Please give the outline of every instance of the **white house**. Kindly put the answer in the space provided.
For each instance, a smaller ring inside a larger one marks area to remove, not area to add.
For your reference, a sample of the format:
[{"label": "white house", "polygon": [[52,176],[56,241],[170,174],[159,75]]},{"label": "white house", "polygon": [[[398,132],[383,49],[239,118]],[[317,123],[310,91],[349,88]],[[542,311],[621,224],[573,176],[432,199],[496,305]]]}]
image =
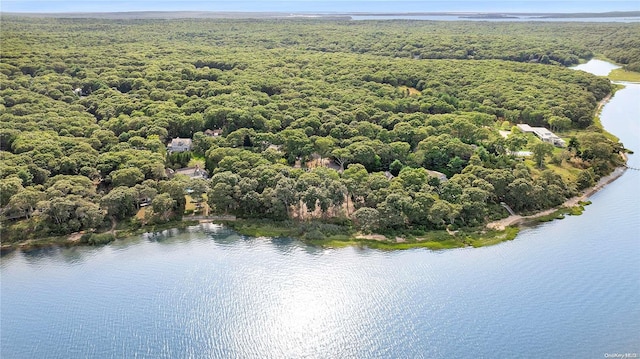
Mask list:
[{"label": "white house", "polygon": [[566,145],[565,141],[547,129],[543,127],[532,127],[526,124],[518,124],[517,127],[522,131],[526,133],[534,133],[538,138],[544,142],[550,143],[558,147],[565,147]]},{"label": "white house", "polygon": [[191,139],[181,138],[177,138],[173,139],[169,145],[167,146],[167,150],[170,152],[179,152],[190,151],[192,147],[192,141]]}]

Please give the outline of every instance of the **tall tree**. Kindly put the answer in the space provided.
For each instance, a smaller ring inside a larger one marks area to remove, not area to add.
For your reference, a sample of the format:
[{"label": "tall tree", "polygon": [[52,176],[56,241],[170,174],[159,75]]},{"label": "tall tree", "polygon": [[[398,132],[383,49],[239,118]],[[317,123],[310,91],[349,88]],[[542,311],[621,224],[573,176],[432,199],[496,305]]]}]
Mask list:
[{"label": "tall tree", "polygon": [[545,142],[537,142],[531,147],[534,158],[534,160],[539,168],[543,168],[545,157],[546,157],[552,154],[554,147],[553,145]]},{"label": "tall tree", "polygon": [[162,220],[167,220],[171,215],[172,211],[176,205],[176,201],[171,197],[169,193],[163,193],[158,195],[153,199],[152,203],[152,207],[154,214],[158,215]]}]

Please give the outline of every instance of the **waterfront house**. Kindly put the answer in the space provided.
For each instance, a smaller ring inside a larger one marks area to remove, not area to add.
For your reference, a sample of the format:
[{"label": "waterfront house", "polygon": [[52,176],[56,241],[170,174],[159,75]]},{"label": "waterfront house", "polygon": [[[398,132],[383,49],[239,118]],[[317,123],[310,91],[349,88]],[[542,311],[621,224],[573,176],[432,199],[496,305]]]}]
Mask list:
[{"label": "waterfront house", "polygon": [[535,134],[538,138],[544,142],[550,143],[557,147],[565,147],[566,145],[565,141],[553,133],[549,130],[543,127],[533,127],[526,124],[518,124],[517,126],[522,132],[527,133],[531,133]]}]

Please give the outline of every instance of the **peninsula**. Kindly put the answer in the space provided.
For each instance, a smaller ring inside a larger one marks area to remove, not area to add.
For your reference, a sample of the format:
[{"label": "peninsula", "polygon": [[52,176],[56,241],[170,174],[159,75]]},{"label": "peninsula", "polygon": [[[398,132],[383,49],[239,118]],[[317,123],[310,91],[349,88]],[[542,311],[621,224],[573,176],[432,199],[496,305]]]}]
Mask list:
[{"label": "peninsula", "polygon": [[141,19],[37,18],[3,15],[0,105],[0,193],[2,248],[49,243],[51,237],[74,238],[74,243],[101,244],[135,231],[175,225],[182,220],[222,218],[239,231],[256,235],[291,235],[319,244],[350,243],[355,236],[379,246],[427,246],[435,248],[488,244],[515,236],[516,229],[486,231],[486,224],[509,217],[509,211],[522,217],[561,206],[623,165],[624,146],[594,121],[599,104],[616,90],[608,79],[566,68],[597,55],[620,63],[630,75],[640,70],[640,23],[487,23],[403,21],[353,21],[340,18],[250,19]]}]

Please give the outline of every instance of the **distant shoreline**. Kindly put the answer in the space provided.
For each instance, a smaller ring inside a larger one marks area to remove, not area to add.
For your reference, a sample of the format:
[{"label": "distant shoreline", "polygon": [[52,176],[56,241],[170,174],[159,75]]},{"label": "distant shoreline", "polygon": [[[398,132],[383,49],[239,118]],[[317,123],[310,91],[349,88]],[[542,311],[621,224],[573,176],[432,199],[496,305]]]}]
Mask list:
[{"label": "distant shoreline", "polygon": [[587,19],[594,18],[640,18],[640,11],[627,11],[580,13],[552,13],[494,12],[306,12],[294,11],[290,12],[226,11],[124,11],[122,12],[0,12],[2,16],[46,18],[86,18],[109,19],[238,19],[246,18],[251,19],[319,19],[352,20],[352,16],[363,17],[376,17],[380,16],[389,17],[419,17],[423,16],[444,17],[454,16],[464,20],[500,20],[519,19],[523,20],[532,19],[578,19],[583,18]]}]

